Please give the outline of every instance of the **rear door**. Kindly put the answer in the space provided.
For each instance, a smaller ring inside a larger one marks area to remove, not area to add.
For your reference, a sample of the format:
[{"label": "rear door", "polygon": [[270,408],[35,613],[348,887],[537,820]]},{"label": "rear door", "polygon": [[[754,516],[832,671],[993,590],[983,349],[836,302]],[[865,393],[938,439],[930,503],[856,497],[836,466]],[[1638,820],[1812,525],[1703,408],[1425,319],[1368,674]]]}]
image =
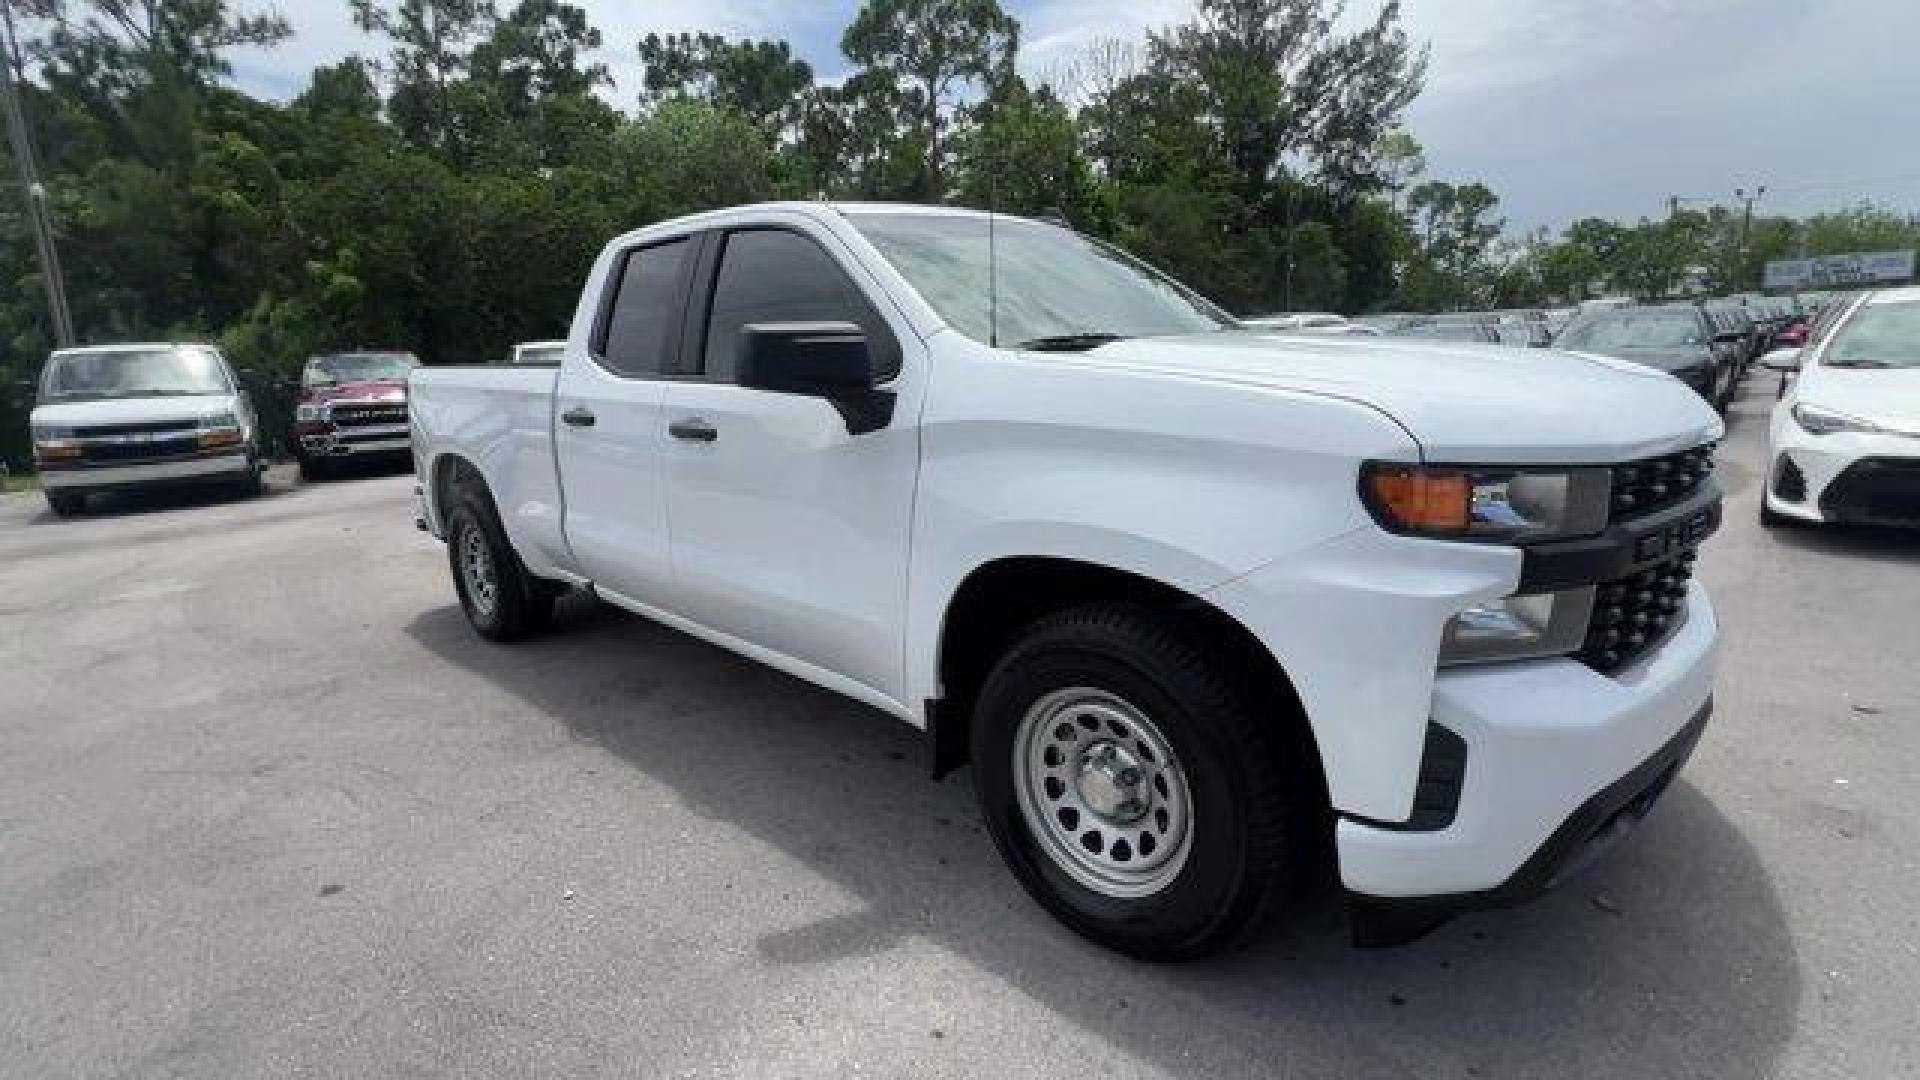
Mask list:
[{"label": "rear door", "polygon": [[[716,232],[690,315],[687,377],[667,386],[662,427],[676,597],[680,613],[707,627],[852,681],[897,702],[901,687],[909,526],[918,458],[920,342],[844,244],[831,233],[797,222]],[[857,322],[882,358],[880,378],[898,393],[890,425],[855,437],[834,405],[823,399],[745,388],[733,380],[742,327],[751,323]]]},{"label": "rear door", "polygon": [[584,358],[566,357],[557,383],[553,441],[563,483],[567,541],[580,570],[596,584],[643,603],[661,604],[669,596],[671,577],[661,456],[664,438],[663,399],[680,338],[693,268],[698,261],[700,237],[681,237],[649,242],[621,253],[614,259]]}]

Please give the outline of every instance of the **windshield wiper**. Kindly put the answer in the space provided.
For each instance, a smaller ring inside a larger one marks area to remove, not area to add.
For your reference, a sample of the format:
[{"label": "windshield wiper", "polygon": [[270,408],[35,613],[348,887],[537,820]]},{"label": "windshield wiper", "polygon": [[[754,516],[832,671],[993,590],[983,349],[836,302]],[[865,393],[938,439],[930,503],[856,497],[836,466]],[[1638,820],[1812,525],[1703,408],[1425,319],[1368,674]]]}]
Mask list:
[{"label": "windshield wiper", "polygon": [[1071,352],[1088,351],[1103,345],[1127,339],[1127,335],[1108,333],[1086,332],[1039,337],[1020,342],[1015,347],[1022,350],[1045,352]]}]

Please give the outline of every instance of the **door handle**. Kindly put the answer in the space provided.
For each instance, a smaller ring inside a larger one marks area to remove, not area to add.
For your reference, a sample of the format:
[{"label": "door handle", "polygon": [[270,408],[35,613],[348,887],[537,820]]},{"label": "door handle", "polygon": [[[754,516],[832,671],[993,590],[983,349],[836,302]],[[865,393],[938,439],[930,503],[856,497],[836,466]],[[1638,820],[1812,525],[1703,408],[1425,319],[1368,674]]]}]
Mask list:
[{"label": "door handle", "polygon": [[700,417],[690,417],[674,421],[668,426],[669,433],[677,439],[701,442],[712,442],[718,439],[718,430]]},{"label": "door handle", "polygon": [[576,406],[562,413],[562,420],[569,425],[577,427],[592,427],[596,422],[595,414],[589,409],[583,406]]}]

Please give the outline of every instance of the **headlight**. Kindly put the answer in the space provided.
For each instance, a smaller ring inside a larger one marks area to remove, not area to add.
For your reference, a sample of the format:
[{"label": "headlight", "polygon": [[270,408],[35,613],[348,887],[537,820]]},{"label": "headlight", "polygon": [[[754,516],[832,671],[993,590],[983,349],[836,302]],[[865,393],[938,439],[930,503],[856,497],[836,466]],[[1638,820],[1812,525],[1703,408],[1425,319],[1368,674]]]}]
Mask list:
[{"label": "headlight", "polygon": [[199,426],[205,429],[237,428],[238,424],[236,415],[231,409],[202,415],[199,420]]},{"label": "headlight", "polygon": [[1869,421],[1802,402],[1794,405],[1791,410],[1791,414],[1797,423],[1810,434],[1823,435],[1846,432],[1871,433],[1883,430],[1880,426]]},{"label": "headlight", "polygon": [[1561,592],[1510,596],[1474,607],[1455,615],[1444,628],[1439,659],[1442,664],[1474,663],[1562,655],[1578,650],[1583,645],[1595,598],[1595,588],[1590,586]]},{"label": "headlight", "polygon": [[41,425],[32,425],[30,429],[33,453],[38,461],[72,460],[80,458],[83,453],[81,444],[75,440],[75,433],[73,428]]},{"label": "headlight", "polygon": [[296,416],[296,422],[321,422],[326,420],[328,416],[328,408],[326,404],[302,403],[297,405]]},{"label": "headlight", "polygon": [[1596,468],[1548,470],[1482,469],[1447,466],[1421,466],[1393,463],[1369,463],[1361,473],[1362,498],[1381,525],[1391,531],[1449,539],[1492,541],[1540,540],[1597,533],[1606,527],[1611,489],[1610,471]]}]

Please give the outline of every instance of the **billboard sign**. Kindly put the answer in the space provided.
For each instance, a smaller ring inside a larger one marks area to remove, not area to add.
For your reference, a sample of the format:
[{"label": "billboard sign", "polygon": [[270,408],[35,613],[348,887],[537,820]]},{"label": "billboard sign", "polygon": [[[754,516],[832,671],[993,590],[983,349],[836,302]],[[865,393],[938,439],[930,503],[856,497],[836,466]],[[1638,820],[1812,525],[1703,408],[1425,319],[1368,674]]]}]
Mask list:
[{"label": "billboard sign", "polygon": [[1816,289],[1904,281],[1914,277],[1916,257],[1913,249],[1842,254],[1810,258],[1768,261],[1764,269],[1764,287],[1769,290]]}]

